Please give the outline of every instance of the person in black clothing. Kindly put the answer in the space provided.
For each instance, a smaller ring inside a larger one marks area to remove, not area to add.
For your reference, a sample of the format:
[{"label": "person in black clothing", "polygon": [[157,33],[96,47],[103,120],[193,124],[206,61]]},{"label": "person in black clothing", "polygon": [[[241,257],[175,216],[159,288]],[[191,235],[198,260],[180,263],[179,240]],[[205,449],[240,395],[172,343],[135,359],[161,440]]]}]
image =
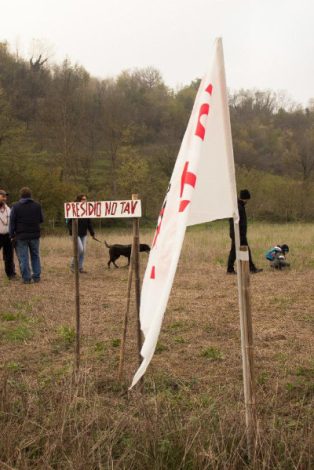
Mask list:
[{"label": "person in black clothing", "polygon": [[[86,273],[83,267],[84,259],[86,250],[87,234],[87,230],[94,239],[95,238],[95,234],[91,220],[87,218],[78,219],[78,255],[79,273]],[[76,202],[83,202],[87,200],[87,196],[85,194],[81,194],[76,197]],[[68,219],[68,225],[69,233],[72,237],[72,219]],[[71,271],[75,270],[74,269],[74,258],[72,258],[70,266]]]},{"label": "person in black clothing", "polygon": [[[262,269],[258,269],[253,262],[250,248],[249,247],[247,239],[247,218],[246,213],[245,206],[247,202],[251,197],[250,192],[246,189],[240,191],[240,195],[238,201],[239,220],[240,242],[240,246],[248,246],[249,256],[249,267],[251,273],[257,273],[262,271]],[[234,230],[234,223],[233,218],[229,218],[229,223],[230,229],[229,233],[231,240],[231,247],[228,260],[227,273],[230,274],[236,274],[236,271],[234,269],[234,263],[236,259],[235,235]]]},{"label": "person in black clothing", "polygon": [[[10,226],[9,231],[11,240],[15,241],[22,276],[24,284],[30,284],[32,280],[36,283],[40,281],[41,271],[41,266],[39,249],[40,229],[40,224],[44,221],[41,205],[33,200],[31,190],[27,187],[20,189],[20,200],[12,207],[10,215]],[[29,254],[30,255],[32,271],[29,265]]]}]

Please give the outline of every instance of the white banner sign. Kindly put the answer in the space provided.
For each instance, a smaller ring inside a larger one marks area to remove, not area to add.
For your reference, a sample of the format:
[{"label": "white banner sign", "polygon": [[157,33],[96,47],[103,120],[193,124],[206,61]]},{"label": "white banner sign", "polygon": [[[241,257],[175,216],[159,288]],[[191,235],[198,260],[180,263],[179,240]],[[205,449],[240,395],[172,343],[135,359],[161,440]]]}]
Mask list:
[{"label": "white banner sign", "polygon": [[80,218],[134,218],[141,217],[142,214],[141,209],[141,200],[124,200],[122,201],[100,201],[92,202],[88,201],[76,202],[67,202],[64,204],[65,218],[73,219]]},{"label": "white banner sign", "polygon": [[200,85],[192,112],[173,172],[166,197],[161,210],[143,282],[140,313],[141,326],[145,339],[141,352],[143,359],[142,363],[135,375],[132,383],[133,387],[144,373],[153,356],[176,270],[186,229],[186,226],[231,217],[238,219],[237,198],[230,121],[223,58],[222,42],[219,38],[215,43],[210,69]]}]

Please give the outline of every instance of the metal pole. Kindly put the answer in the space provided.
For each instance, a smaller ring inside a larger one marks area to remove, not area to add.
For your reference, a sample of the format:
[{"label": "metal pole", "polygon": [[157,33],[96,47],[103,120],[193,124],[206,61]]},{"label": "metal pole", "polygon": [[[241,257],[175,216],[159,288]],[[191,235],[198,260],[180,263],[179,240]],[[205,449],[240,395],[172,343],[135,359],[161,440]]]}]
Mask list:
[{"label": "metal pole", "polygon": [[73,246],[74,266],[75,288],[75,304],[76,326],[76,337],[75,358],[75,368],[77,373],[79,371],[80,363],[80,302],[79,279],[78,254],[78,219],[72,219],[72,230]]},{"label": "metal pole", "polygon": [[253,333],[249,289],[249,254],[247,246],[240,246],[239,223],[234,223],[237,269],[238,288],[240,315],[241,341],[244,389],[246,428],[248,455],[250,462],[254,457],[256,443],[257,427],[255,389],[254,368]]}]

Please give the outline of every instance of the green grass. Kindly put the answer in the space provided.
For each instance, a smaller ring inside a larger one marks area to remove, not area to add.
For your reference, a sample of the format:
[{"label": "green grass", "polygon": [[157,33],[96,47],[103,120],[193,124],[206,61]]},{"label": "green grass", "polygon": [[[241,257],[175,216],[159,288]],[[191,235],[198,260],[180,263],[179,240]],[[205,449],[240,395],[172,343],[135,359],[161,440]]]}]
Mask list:
[{"label": "green grass", "polygon": [[224,357],[223,353],[217,348],[213,347],[209,347],[204,349],[203,349],[201,353],[201,356],[213,361],[218,361],[223,359]]},{"label": "green grass", "polygon": [[19,372],[23,369],[23,365],[21,363],[13,361],[11,361],[7,363],[6,362],[5,367],[6,369],[13,372]]},{"label": "green grass", "polygon": [[182,344],[186,343],[186,341],[183,337],[179,336],[175,336],[177,337],[174,337],[174,342],[178,344]]},{"label": "green grass", "polygon": [[94,344],[93,349],[94,351],[99,354],[103,354],[108,348],[107,344],[105,342],[101,341],[98,341]]},{"label": "green grass", "polygon": [[112,347],[116,348],[120,346],[121,342],[122,341],[118,338],[114,338],[111,343]]},{"label": "green grass", "polygon": [[184,321],[176,321],[171,324],[170,324],[169,328],[176,331],[179,330],[183,330],[188,327]]},{"label": "green grass", "polygon": [[168,347],[164,344],[159,341],[157,343],[156,350],[155,350],[157,354],[159,354],[163,352],[168,350]]},{"label": "green grass", "polygon": [[15,313],[7,312],[9,313],[4,313],[0,314],[0,320],[7,322],[19,321],[28,322],[30,318],[25,315],[20,313]]},{"label": "green grass", "polygon": [[[225,276],[225,264],[229,249],[228,225],[225,221],[188,231],[156,353],[145,375],[143,389],[128,390],[132,376],[137,367],[136,320],[132,295],[123,382],[117,380],[118,356],[125,300],[127,270],[106,270],[107,253],[100,244],[89,243],[86,259],[87,275],[81,285],[81,368],[79,374],[74,373],[73,280],[68,268],[72,241],[66,237],[43,238],[47,248],[43,261],[43,280],[34,297],[10,284],[4,286],[0,317],[0,341],[2,365],[0,369],[0,460],[10,468],[37,469],[66,469],[195,470],[227,469],[234,470],[309,470],[313,465],[313,360],[311,356],[311,301],[313,280],[314,234],[312,225],[250,224],[248,235],[255,262],[265,272],[251,278],[252,313],[254,323],[256,394],[259,436],[255,461],[249,466],[246,449],[240,335],[236,279]],[[272,273],[263,257],[268,246],[278,243],[289,243],[291,270],[283,273]],[[132,236],[129,231],[112,230],[108,241],[128,243]],[[15,331],[23,327],[34,335],[25,341]],[[150,242],[152,233],[142,232],[141,239]],[[142,254],[141,277],[148,257]],[[10,340],[4,339],[10,330]]]},{"label": "green grass", "polygon": [[10,342],[21,342],[26,341],[31,339],[33,335],[33,333],[29,328],[24,325],[20,325],[13,328],[8,329],[4,328],[0,328],[0,339]]},{"label": "green grass", "polygon": [[72,344],[75,340],[76,334],[74,329],[75,328],[63,325],[59,327],[58,332],[58,333],[60,337],[65,343]]}]

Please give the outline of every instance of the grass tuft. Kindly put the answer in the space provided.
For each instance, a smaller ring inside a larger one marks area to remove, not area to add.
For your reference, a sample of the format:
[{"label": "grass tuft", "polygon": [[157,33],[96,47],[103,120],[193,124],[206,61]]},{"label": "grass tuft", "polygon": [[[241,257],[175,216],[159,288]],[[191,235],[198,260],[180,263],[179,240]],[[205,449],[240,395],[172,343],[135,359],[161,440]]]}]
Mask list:
[{"label": "grass tuft", "polygon": [[221,351],[218,349],[214,347],[209,347],[204,349],[203,349],[201,353],[201,356],[211,360],[214,361],[222,360],[224,357]]}]

